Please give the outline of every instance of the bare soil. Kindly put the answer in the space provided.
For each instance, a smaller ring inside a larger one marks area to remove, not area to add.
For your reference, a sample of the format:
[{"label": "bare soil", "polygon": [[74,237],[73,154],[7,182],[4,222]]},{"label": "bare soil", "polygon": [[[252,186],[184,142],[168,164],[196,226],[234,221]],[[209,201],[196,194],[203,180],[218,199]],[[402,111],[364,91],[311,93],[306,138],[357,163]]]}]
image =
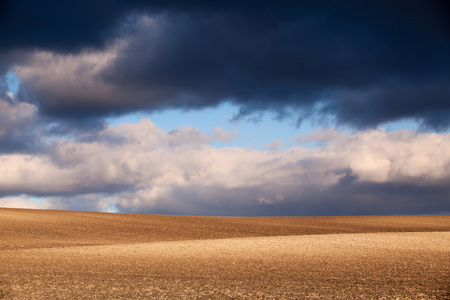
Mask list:
[{"label": "bare soil", "polygon": [[15,299],[241,299],[450,299],[450,216],[368,216],[346,217],[206,217],[118,214],[0,208],[0,298]]}]

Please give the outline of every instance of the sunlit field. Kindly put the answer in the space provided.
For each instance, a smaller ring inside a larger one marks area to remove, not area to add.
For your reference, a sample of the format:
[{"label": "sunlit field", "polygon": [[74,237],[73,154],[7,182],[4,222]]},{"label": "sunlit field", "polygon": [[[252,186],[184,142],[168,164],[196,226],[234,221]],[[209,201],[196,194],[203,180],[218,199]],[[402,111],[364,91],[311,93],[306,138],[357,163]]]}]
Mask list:
[{"label": "sunlit field", "polygon": [[13,209],[1,208],[0,213],[0,298],[9,299],[133,299],[146,298],[169,299],[228,299],[232,298],[293,299],[361,298],[442,299],[450,297],[449,283],[450,273],[450,216],[367,216],[345,217],[206,217],[118,214],[62,211]]}]

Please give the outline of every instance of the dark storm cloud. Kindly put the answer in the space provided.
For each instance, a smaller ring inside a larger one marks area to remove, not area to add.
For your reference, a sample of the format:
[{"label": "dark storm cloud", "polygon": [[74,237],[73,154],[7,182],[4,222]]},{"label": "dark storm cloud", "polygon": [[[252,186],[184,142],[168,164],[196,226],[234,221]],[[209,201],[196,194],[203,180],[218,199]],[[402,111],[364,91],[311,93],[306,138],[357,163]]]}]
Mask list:
[{"label": "dark storm cloud", "polygon": [[337,96],[341,101],[329,101],[320,109],[324,112],[328,112],[334,114],[339,122],[357,126],[358,127],[367,128],[376,126],[381,122],[386,122],[406,116],[418,120],[424,129],[431,129],[444,130],[450,126],[450,84],[442,78],[434,81],[412,82],[398,82],[367,90],[345,91],[338,93]]},{"label": "dark storm cloud", "polygon": [[[174,11],[214,11],[218,10],[231,11],[263,11],[271,7],[275,1],[259,1],[257,6],[239,1],[217,1],[213,2],[201,0],[197,1],[171,0],[166,1],[128,0],[112,0],[108,1],[96,0],[83,0],[77,1],[61,0],[48,0],[44,2],[36,0],[6,0],[0,2],[0,34],[2,38],[0,49],[4,50],[33,48],[72,53],[80,51],[86,48],[103,48],[110,37],[130,28],[124,26],[118,27],[119,23],[133,23],[133,15],[141,12],[156,13],[167,10]],[[286,1],[285,4],[292,4],[296,1]]]},{"label": "dark storm cloud", "polygon": [[[450,92],[448,86],[450,78],[450,41],[446,5],[438,1],[291,1],[263,1],[255,5],[234,1],[214,2],[191,1],[187,3],[180,1],[111,1],[106,5],[99,1],[81,1],[73,5],[63,1],[47,2],[45,8],[36,9],[36,2],[7,1],[2,12],[0,31],[3,40],[1,48],[8,52],[17,49],[38,49],[65,54],[89,55],[84,50],[107,51],[116,39],[126,40],[126,45],[114,52],[114,58],[95,72],[84,67],[83,75],[89,73],[93,81],[101,83],[97,90],[88,90],[83,94],[67,90],[64,94],[53,92],[58,89],[58,84],[45,82],[45,75],[23,78],[23,100],[35,102],[41,113],[58,118],[83,119],[115,115],[138,110],[161,110],[169,108],[192,109],[214,106],[224,101],[238,104],[240,117],[268,110],[274,111],[280,118],[290,114],[300,119],[311,112],[333,117],[338,123],[363,128],[372,127],[384,122],[406,118],[415,118],[426,127],[437,129],[448,129],[450,116]],[[72,78],[71,86],[79,90],[84,86]],[[107,86],[115,89],[109,96],[103,96]],[[145,15],[151,22],[144,22]]]},{"label": "dark storm cloud", "polygon": [[34,0],[12,1],[2,1],[0,5],[0,33],[3,38],[0,48],[5,50],[34,48],[54,50],[68,52],[75,52],[87,47],[100,47],[104,45],[107,34],[123,14],[131,9],[117,1],[64,1],[52,0],[43,2]]}]

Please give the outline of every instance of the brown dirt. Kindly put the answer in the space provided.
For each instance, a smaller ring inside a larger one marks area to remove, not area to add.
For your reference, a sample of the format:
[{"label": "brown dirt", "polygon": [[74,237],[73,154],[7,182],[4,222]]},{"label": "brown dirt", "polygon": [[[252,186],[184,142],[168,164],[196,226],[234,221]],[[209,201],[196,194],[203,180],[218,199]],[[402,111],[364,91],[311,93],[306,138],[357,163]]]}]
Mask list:
[{"label": "brown dirt", "polygon": [[6,209],[0,208],[0,298],[11,299],[129,299],[134,298],[183,299],[233,299],[237,298],[286,299],[396,299],[450,299],[450,216],[376,216],[354,217],[291,217],[237,218],[115,214],[42,210]]}]

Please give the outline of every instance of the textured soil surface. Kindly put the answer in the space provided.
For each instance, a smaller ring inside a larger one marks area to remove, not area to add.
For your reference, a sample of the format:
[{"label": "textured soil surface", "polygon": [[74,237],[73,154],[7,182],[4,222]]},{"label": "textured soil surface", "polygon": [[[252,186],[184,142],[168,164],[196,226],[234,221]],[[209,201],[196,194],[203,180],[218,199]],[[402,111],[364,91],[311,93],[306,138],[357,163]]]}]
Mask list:
[{"label": "textured soil surface", "polygon": [[450,216],[381,216],[359,217],[297,217],[237,218],[115,214],[38,210],[8,209],[0,208],[0,298],[9,299],[137,299],[141,298],[174,299],[372,299],[450,299]]}]

